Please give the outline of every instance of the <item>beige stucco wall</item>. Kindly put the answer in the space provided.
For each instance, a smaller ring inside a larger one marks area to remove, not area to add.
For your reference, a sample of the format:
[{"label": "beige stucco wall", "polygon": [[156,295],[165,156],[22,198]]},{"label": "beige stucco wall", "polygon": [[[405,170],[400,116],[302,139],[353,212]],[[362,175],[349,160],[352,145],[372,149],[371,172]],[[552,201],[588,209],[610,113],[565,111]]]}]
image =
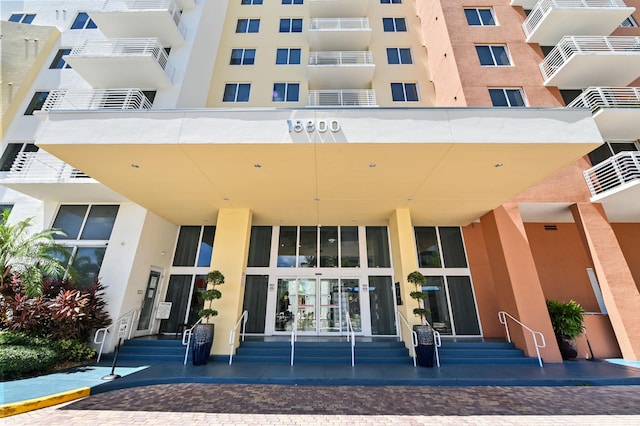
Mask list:
[{"label": "beige stucco wall", "polygon": [[1,121],[2,137],[6,132],[9,125],[18,112],[18,108],[29,93],[30,88],[41,69],[47,67],[46,61],[50,56],[52,51],[56,46],[60,37],[60,32],[54,27],[23,24],[5,21],[0,21],[0,32],[2,40],[1,56],[1,72],[0,95],[2,99]]}]

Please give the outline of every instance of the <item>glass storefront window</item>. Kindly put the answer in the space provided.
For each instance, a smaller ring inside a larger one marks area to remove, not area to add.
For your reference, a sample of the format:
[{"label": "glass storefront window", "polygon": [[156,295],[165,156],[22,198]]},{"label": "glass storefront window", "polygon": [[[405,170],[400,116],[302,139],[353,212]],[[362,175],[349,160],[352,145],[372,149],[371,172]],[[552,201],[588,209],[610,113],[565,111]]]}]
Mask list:
[{"label": "glass storefront window", "polygon": [[320,228],[320,267],[338,267],[338,248],[339,244],[338,233],[338,228],[334,226],[326,226]]},{"label": "glass storefront window", "polygon": [[102,264],[106,250],[106,247],[79,247],[76,252],[74,257],[72,266],[76,271],[78,275],[78,288],[86,288],[92,286],[99,274],[100,268]]},{"label": "glass storefront window", "polygon": [[298,265],[300,267],[317,267],[317,227],[303,226],[300,229],[300,243]]},{"label": "glass storefront window", "polygon": [[435,227],[415,227],[415,232],[419,267],[424,268],[440,268],[441,266],[439,247],[438,244]]},{"label": "glass storefront window", "polygon": [[360,265],[358,230],[356,226],[340,227],[341,253],[341,267],[345,268],[348,267],[359,267]]},{"label": "glass storefront window", "polygon": [[252,226],[248,257],[248,267],[269,267],[272,233],[272,228],[268,226]]},{"label": "glass storefront window", "polygon": [[93,205],[90,209],[86,222],[83,229],[81,239],[88,240],[108,240],[111,234],[119,207],[118,205]]},{"label": "glass storefront window", "polygon": [[476,310],[470,277],[466,276],[447,276],[448,289],[450,294],[452,311],[455,329],[457,335],[476,335],[480,334],[480,330]]},{"label": "glass storefront window", "polygon": [[465,252],[460,227],[440,227],[439,230],[445,267],[450,268],[466,268],[467,266]]},{"label": "glass storefront window", "polygon": [[280,229],[277,264],[278,267],[296,267],[296,255],[297,233],[297,227],[291,226],[282,226]]},{"label": "glass storefront window", "polygon": [[196,256],[201,227],[199,226],[181,226],[180,230],[173,263],[173,266],[193,266],[195,263]]},{"label": "glass storefront window", "polygon": [[61,205],[59,209],[55,220],[52,227],[62,231],[67,235],[63,236],[58,235],[54,238],[59,239],[77,239],[81,229],[88,205]]},{"label": "glass storefront window", "polygon": [[388,276],[369,276],[369,298],[371,318],[371,331],[372,335],[396,335],[396,330],[394,304],[395,300],[393,292],[392,278]]},{"label": "glass storefront window", "polygon": [[425,307],[431,311],[427,318],[434,328],[436,330],[442,334],[452,334],[450,319],[444,280],[444,277],[438,276],[427,276],[427,282],[426,286],[423,286],[422,290],[427,293],[426,305]]},{"label": "glass storefront window", "polygon": [[215,234],[215,226],[205,226],[202,233],[202,238],[201,238],[197,264],[198,267],[203,267],[210,266],[212,256],[213,246]]},{"label": "glass storefront window", "polygon": [[381,226],[379,227],[367,227],[366,232],[368,267],[382,267],[387,268],[391,266],[387,228]]}]

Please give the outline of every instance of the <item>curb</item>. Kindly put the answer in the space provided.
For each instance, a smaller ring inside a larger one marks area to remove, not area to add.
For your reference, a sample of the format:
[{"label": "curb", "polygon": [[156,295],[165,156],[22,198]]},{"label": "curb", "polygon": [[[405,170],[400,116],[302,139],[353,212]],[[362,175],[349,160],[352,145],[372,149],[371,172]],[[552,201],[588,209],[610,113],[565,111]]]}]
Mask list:
[{"label": "curb", "polygon": [[81,398],[86,397],[90,395],[90,387],[86,387],[59,393],[23,401],[0,405],[0,418],[7,417],[39,409],[48,407]]}]

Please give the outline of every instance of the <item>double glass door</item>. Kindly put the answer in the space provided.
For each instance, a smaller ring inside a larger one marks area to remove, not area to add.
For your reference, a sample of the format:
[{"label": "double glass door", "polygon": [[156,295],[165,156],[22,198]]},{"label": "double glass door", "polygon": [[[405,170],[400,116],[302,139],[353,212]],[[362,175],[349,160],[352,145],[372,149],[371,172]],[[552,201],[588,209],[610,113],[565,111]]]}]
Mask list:
[{"label": "double glass door", "polygon": [[275,314],[275,332],[291,332],[295,327],[298,333],[313,335],[328,335],[348,332],[347,312],[355,332],[362,332],[359,285],[359,280],[352,278],[347,279],[314,277],[312,278],[279,278],[277,286],[277,300]]}]

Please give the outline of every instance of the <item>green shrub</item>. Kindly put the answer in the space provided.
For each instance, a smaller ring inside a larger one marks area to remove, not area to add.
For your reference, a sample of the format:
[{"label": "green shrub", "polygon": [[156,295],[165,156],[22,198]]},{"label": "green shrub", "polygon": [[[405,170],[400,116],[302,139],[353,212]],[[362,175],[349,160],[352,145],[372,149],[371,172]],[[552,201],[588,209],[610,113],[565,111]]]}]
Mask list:
[{"label": "green shrub", "polygon": [[49,339],[38,337],[31,336],[24,333],[11,331],[0,331],[0,345],[7,345],[30,346],[50,346],[51,342]]},{"label": "green shrub", "polygon": [[66,361],[79,362],[91,360],[97,356],[97,352],[92,348],[87,346],[78,340],[63,339],[65,340],[54,341],[53,343],[59,357],[59,361]]},{"label": "green shrub", "polygon": [[58,359],[58,354],[54,349],[43,347],[13,346],[15,345],[2,345],[0,349],[0,377],[4,380],[8,380],[18,378],[36,373],[47,371],[55,365]]}]

